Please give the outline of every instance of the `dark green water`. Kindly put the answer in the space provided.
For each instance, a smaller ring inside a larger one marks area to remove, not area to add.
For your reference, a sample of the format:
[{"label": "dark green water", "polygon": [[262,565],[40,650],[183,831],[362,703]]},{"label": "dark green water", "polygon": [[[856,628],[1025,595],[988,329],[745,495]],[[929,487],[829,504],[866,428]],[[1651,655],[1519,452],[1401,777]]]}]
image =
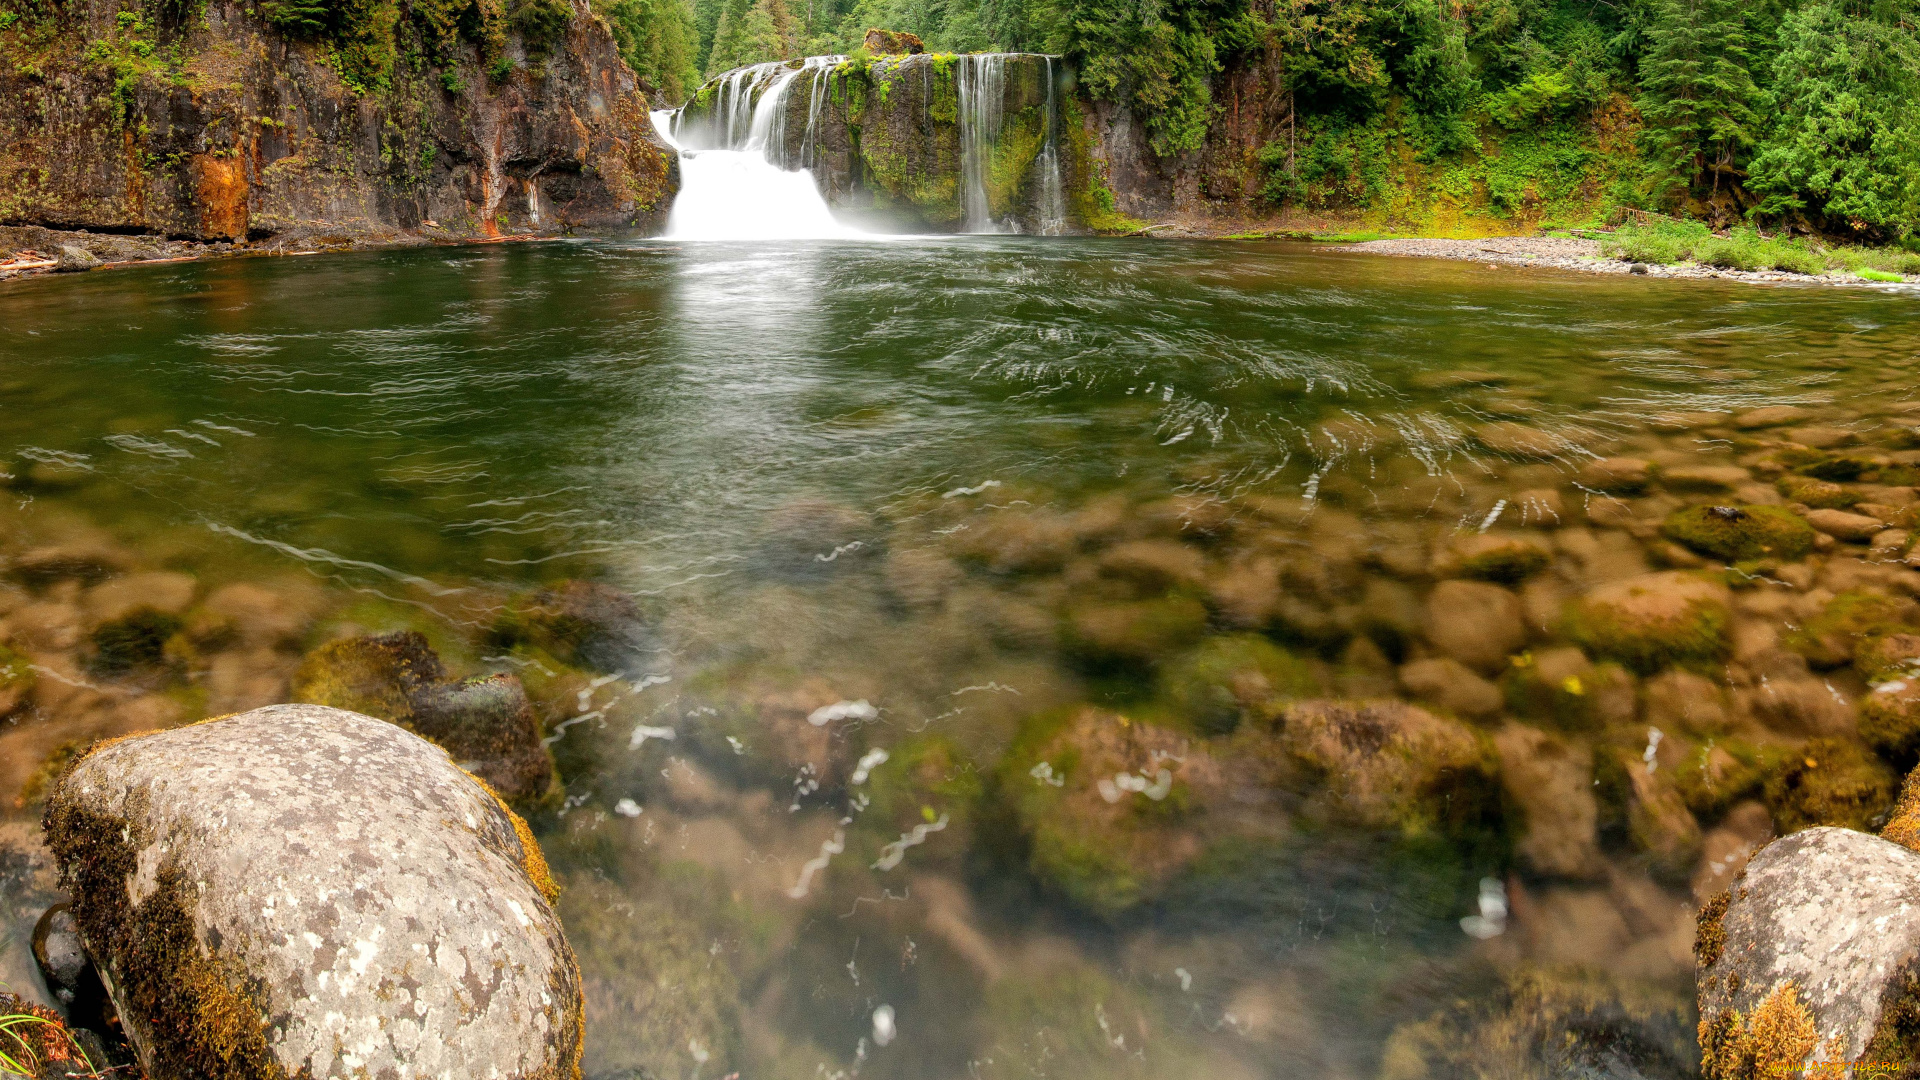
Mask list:
[{"label": "dark green water", "polygon": [[[1510,802],[1483,832],[1448,841],[1327,818],[1298,769],[1161,817],[1075,835],[1154,883],[1140,902],[1103,909],[1036,865],[1027,771],[1003,765],[1039,716],[1083,702],[1174,732],[1223,762],[1262,754],[1190,715],[1170,675],[1206,636],[1264,634],[1334,697],[1404,696],[1395,667],[1427,656],[1428,552],[1485,529],[1525,531],[1553,555],[1530,605],[1661,564],[1648,522],[1701,493],[1657,490],[1592,523],[1576,471],[1598,455],[1728,466],[1760,445],[1728,417],[1783,403],[1897,453],[1920,339],[1911,294],[1574,277],[1250,245],[969,239],[777,246],[564,243],[174,266],[21,282],[0,292],[0,453],[22,477],[9,529],[39,544],[94,531],[207,585],[299,575],[325,587],[331,618],[369,627],[429,624],[456,665],[528,671],[543,660],[491,651],[483,632],[517,594],[563,578],[596,578],[634,595],[647,617],[646,645],[593,686],[555,743],[568,801],[534,820],[571,889],[562,906],[589,982],[589,1076],[1143,1077],[1528,1075],[1574,1032],[1584,1076],[1691,1074],[1690,873],[1663,869],[1603,821],[1604,866],[1578,878],[1535,873],[1511,853],[1524,820]],[[1090,652],[1074,619],[1088,596],[1119,604],[1198,603],[1206,624]],[[1515,911],[1503,933],[1481,942],[1462,931],[1484,876],[1505,882]],[[1642,717],[1567,737],[1585,747],[1646,742]],[[1249,608],[1223,580],[1238,567],[1273,594]],[[1154,544],[1145,570],[1100,561],[1127,542]],[[944,819],[884,870],[884,844]],[[871,703],[816,727],[802,718],[835,701]],[[1618,550],[1614,564],[1572,557],[1581,542]],[[850,775],[874,748],[893,754],[859,784]],[[846,847],[797,887],[838,829]],[[1565,644],[1536,620],[1527,649]],[[633,743],[636,725],[675,731]]]}]

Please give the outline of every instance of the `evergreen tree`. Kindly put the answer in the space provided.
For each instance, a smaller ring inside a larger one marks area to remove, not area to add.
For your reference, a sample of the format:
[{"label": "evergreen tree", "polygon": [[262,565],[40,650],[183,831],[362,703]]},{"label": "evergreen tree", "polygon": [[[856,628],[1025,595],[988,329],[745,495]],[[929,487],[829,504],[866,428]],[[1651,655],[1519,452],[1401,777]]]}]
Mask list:
[{"label": "evergreen tree", "polygon": [[787,35],[783,30],[792,26],[783,0],[729,0],[720,15],[706,69],[708,77],[739,67],[788,58],[791,51]]},{"label": "evergreen tree", "polygon": [[688,0],[614,0],[604,11],[624,60],[658,94],[660,104],[678,103],[688,97],[699,82],[699,69],[694,59],[697,40],[694,11]]},{"label": "evergreen tree", "polygon": [[1758,210],[1781,215],[1810,211],[1834,227],[1906,235],[1920,222],[1920,34],[1911,8],[1884,0],[1861,14],[1850,14],[1836,0],[1819,0],[1783,19],[1773,70],[1773,91],[1780,108],[1775,124],[1752,164],[1752,187],[1766,196]]},{"label": "evergreen tree", "polygon": [[1696,186],[1710,188],[1713,196],[1739,188],[1741,154],[1754,144],[1762,98],[1748,70],[1748,42],[1740,7],[1734,0],[1663,0],[1647,36],[1647,50],[1640,66],[1642,93],[1639,106],[1646,125],[1648,162],[1657,172],[1661,194],[1671,199]]}]

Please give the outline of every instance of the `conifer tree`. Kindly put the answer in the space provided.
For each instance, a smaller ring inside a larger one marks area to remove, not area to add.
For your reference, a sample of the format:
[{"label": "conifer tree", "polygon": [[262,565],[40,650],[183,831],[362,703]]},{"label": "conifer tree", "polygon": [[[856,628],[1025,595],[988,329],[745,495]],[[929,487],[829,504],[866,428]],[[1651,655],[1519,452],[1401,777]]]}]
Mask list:
[{"label": "conifer tree", "polygon": [[1737,189],[1744,174],[1739,166],[1745,151],[1753,145],[1763,96],[1750,75],[1747,36],[1740,5],[1733,0],[1662,0],[1648,35],[1648,49],[1640,64],[1641,95],[1639,105],[1645,123],[1649,162],[1659,177],[1660,193],[1672,200],[1693,187],[1708,188],[1716,198],[1724,189]]},{"label": "conifer tree", "polygon": [[1779,114],[1754,160],[1752,186],[1766,196],[1759,208],[1762,213],[1785,215],[1812,212],[1829,228],[1903,235],[1920,225],[1920,32],[1913,8],[1906,0],[1883,0],[1852,13],[1838,0],[1818,0],[1783,19],[1771,75]]}]

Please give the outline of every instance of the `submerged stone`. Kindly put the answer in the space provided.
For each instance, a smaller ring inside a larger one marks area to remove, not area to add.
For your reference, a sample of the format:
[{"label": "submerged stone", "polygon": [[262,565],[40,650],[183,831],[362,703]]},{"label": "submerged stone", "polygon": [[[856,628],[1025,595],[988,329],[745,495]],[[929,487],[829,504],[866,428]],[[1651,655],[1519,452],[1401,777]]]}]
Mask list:
[{"label": "submerged stone", "polygon": [[1455,580],[1440,582],[1429,595],[1427,605],[1427,637],[1439,652],[1483,673],[1499,672],[1506,666],[1508,656],[1520,648],[1527,638],[1519,598],[1512,592],[1493,584]]},{"label": "submerged stone", "polygon": [[313,705],[280,705],[184,728],[100,744],[70,769],[50,798],[43,823],[88,950],[98,965],[147,1076],[156,1079],[473,1075],[513,1078],[577,1078],[581,1031],[580,983],[573,956],[550,904],[555,894],[531,832],[488,790],[429,742],[375,718]]},{"label": "submerged stone", "polygon": [[1785,755],[1765,781],[1764,798],[1783,834],[1821,825],[1865,829],[1895,802],[1895,778],[1890,769],[1850,739],[1832,737],[1811,738],[1797,750]]},{"label": "submerged stone", "polygon": [[1592,752],[1585,746],[1567,743],[1536,729],[1510,723],[1492,737],[1499,754],[1502,780],[1508,795],[1521,809],[1525,825],[1514,853],[1536,873],[1567,878],[1594,877],[1604,867],[1598,847],[1598,810],[1593,791]]},{"label": "submerged stone", "polygon": [[1000,785],[1030,843],[1029,867],[1038,879],[1090,913],[1112,920],[1154,896],[1201,853],[1203,845],[1189,818],[1201,810],[1195,788],[1206,794],[1219,786],[1219,768],[1206,750],[1179,734],[1090,706],[1037,717],[1001,764]]},{"label": "submerged stone", "polygon": [[554,767],[519,677],[505,673],[450,681],[437,655],[419,631],[398,632],[337,640],[311,652],[294,677],[292,691],[296,700],[360,712],[397,723],[440,745],[504,796],[512,800],[537,799],[554,784]]},{"label": "submerged stone", "polygon": [[1911,1062],[1920,1051],[1920,924],[1909,915],[1920,903],[1920,854],[1885,840],[1847,829],[1815,828],[1772,842],[1754,856],[1731,888],[1701,909],[1695,947],[1703,1075],[1736,1078],[1807,1074],[1869,1062]]},{"label": "submerged stone", "polygon": [[1469,727],[1404,702],[1384,700],[1363,702],[1307,701],[1288,707],[1281,716],[1281,742],[1288,754],[1323,779],[1315,798],[1329,818],[1370,829],[1395,831],[1408,836],[1463,836],[1498,828],[1500,799],[1494,754]]},{"label": "submerged stone", "polygon": [[1598,587],[1569,605],[1562,620],[1562,630],[1590,655],[1615,660],[1638,673],[1651,674],[1671,665],[1698,665],[1714,662],[1726,654],[1729,619],[1726,588],[1706,579],[1679,571],[1643,575]]},{"label": "submerged stone", "polygon": [[1166,665],[1160,675],[1161,697],[1176,717],[1199,732],[1210,735],[1231,733],[1250,711],[1275,700],[1311,696],[1319,691],[1319,681],[1310,665],[1258,635],[1214,636]]},{"label": "submerged stone", "polygon": [[1839,484],[1794,474],[1787,474],[1776,480],[1776,489],[1787,499],[1813,508],[1848,509],[1860,501],[1860,496]]},{"label": "submerged stone", "polygon": [[1813,548],[1815,531],[1804,520],[1782,508],[1754,505],[1739,506],[1695,506],[1676,511],[1666,519],[1661,530],[1667,537],[1698,553],[1729,563],[1766,558],[1791,561],[1800,558]]}]

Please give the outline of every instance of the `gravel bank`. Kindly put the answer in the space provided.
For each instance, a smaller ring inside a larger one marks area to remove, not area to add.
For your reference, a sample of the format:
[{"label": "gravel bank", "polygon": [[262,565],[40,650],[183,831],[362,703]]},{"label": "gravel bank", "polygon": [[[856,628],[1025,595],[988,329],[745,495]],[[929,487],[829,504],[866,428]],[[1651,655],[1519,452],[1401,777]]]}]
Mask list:
[{"label": "gravel bank", "polygon": [[1597,240],[1542,237],[1503,237],[1472,239],[1390,239],[1322,246],[1319,251],[1416,256],[1610,274],[1637,273],[1659,278],[1713,278],[1762,283],[1783,283],[1821,285],[1881,285],[1850,273],[1835,272],[1822,275],[1807,275],[1781,271],[1740,271],[1687,264],[1670,266],[1628,262],[1603,257]]}]

